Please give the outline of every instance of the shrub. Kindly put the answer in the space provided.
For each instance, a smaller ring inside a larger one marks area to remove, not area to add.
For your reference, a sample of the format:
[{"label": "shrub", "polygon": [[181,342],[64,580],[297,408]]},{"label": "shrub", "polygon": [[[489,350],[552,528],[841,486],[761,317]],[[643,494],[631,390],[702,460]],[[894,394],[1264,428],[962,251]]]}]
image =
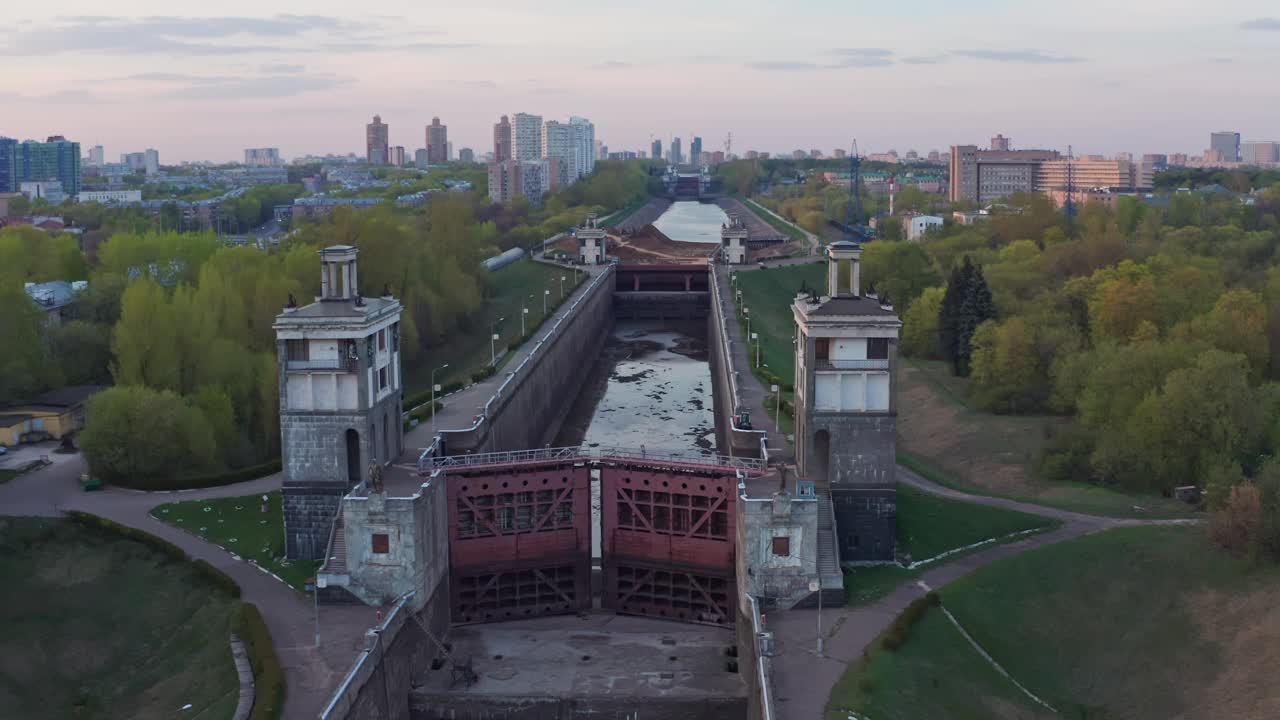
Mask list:
[{"label": "shrub", "polygon": [[231,471],[221,473],[174,479],[166,482],[156,484],[164,487],[140,487],[136,485],[129,485],[135,489],[155,490],[160,489],[187,489],[215,487],[245,482],[282,471],[282,460],[277,458],[267,462]]},{"label": "shrub", "polygon": [[1046,480],[1060,482],[1089,480],[1094,477],[1091,460],[1095,445],[1094,435],[1087,429],[1077,425],[1072,425],[1051,439],[1043,446],[1037,459],[1035,469],[1038,476]]},{"label": "shrub", "polygon": [[894,620],[881,636],[879,642],[880,647],[889,651],[894,651],[901,647],[908,639],[911,628],[923,618],[930,607],[938,607],[941,603],[940,596],[935,592],[930,591],[925,595],[912,601]]},{"label": "shrub", "polygon": [[233,597],[238,599],[241,595],[241,591],[240,587],[236,581],[223,571],[215,567],[211,564],[203,560],[197,559],[192,562],[194,569],[207,578],[214,584],[221,588]]},{"label": "shrub", "polygon": [[489,378],[496,374],[497,370],[496,366],[489,365],[477,372],[472,374],[471,377],[473,383],[477,383]]},{"label": "shrub", "polygon": [[253,603],[242,603],[236,625],[236,632],[245,644],[255,678],[255,700],[250,720],[275,720],[281,716],[286,694],[284,673],[265,622],[258,608]]},{"label": "shrub", "polygon": [[141,543],[163,554],[176,561],[185,561],[189,559],[187,553],[175,544],[151,534],[90,513],[72,510],[66,512],[70,520],[84,527],[107,533],[118,535]]}]

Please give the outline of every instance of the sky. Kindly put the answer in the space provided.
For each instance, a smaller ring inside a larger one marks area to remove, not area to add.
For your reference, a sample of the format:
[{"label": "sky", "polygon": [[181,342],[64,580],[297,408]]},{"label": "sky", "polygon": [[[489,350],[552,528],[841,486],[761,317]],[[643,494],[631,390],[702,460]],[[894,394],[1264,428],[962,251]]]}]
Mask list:
[{"label": "sky", "polygon": [[653,0],[624,2],[564,0],[381,0],[375,3],[152,0],[54,0],[15,5],[0,31],[0,135],[23,139],[62,134],[88,148],[101,143],[109,161],[126,152],[156,147],[164,164],[188,160],[239,160],[245,147],[278,147],[286,159],[305,154],[364,152],[364,126],[376,112],[390,127],[391,143],[412,151],[425,145],[424,126],[438,115],[457,149],[491,150],[493,124],[501,114],[530,111],[547,119],[586,116],[612,151],[647,149],[651,138],[701,136],[707,150],[723,149],[730,132],[733,152],[848,148],[855,139],[862,152],[946,150],[950,144],[984,144],[999,131],[1020,147],[1074,148],[1077,153],[1202,152],[1212,130],[1238,130],[1245,140],[1280,140],[1280,5],[1273,0],[1071,0],[915,0],[908,2],[849,0]]}]

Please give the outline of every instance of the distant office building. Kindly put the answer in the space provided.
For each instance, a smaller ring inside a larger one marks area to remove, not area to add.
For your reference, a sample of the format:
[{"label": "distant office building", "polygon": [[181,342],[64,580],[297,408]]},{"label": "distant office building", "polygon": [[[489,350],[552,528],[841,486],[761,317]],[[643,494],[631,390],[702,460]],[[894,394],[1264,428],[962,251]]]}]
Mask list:
[{"label": "distant office building", "polygon": [[689,153],[690,162],[697,163],[699,157],[702,152],[702,146],[703,144],[701,136],[693,136],[690,144]]},{"label": "distant office building", "polygon": [[1151,166],[1118,159],[1096,159],[1056,159],[1039,162],[1035,169],[1034,190],[1041,192],[1066,189],[1069,183],[1079,190],[1109,189],[1130,191],[1151,189],[1153,184],[1153,171]]},{"label": "distant office building", "polygon": [[152,149],[148,149],[143,152],[138,152],[122,154],[120,160],[121,164],[127,166],[130,172],[136,172],[141,171],[150,176],[158,174],[159,168],[158,151]]},{"label": "distant office building", "polygon": [[67,197],[60,181],[54,180],[44,181],[22,181],[19,185],[19,190],[29,201],[43,200],[52,205],[61,204]]},{"label": "distant office building", "polygon": [[811,159],[821,159],[823,156],[821,150],[817,149],[810,149],[807,156]]},{"label": "distant office building", "polygon": [[256,167],[275,167],[283,164],[281,159],[278,148],[249,148],[244,150],[244,165]]},{"label": "distant office building", "polygon": [[636,152],[628,151],[622,151],[620,152],[611,152],[606,159],[611,160],[632,160],[637,159],[638,156]]},{"label": "distant office building", "polygon": [[1240,161],[1240,134],[1236,132],[1222,131],[1211,133],[1209,149],[1216,153],[1218,161],[1229,163]]},{"label": "distant office building", "polygon": [[[950,190],[949,197],[952,202],[984,202],[1001,198],[1015,193],[1035,191],[1036,169],[1041,162],[1058,159],[1058,152],[1049,150],[979,150],[974,144],[951,147],[950,170]],[[996,139],[1008,141],[998,135]]]},{"label": "distant office building", "polygon": [[1261,142],[1255,141],[1242,143],[1241,161],[1250,165],[1263,166],[1280,162],[1280,143],[1274,142]]},{"label": "distant office building", "polygon": [[714,151],[710,153],[711,158],[709,163],[712,165],[718,165],[726,161],[726,157],[724,151]]},{"label": "distant office building", "polygon": [[542,116],[525,113],[517,113],[512,116],[511,127],[512,144],[511,149],[512,159],[519,161],[528,161],[540,159],[544,153],[542,145],[543,131]]},{"label": "distant office building", "polygon": [[12,193],[17,192],[19,179],[19,170],[18,161],[19,153],[17,140],[5,137],[0,137],[0,193]]},{"label": "distant office building", "polygon": [[416,168],[425,169],[429,166],[428,157],[428,151],[424,148],[420,148],[415,151],[414,159],[415,157],[414,164]]},{"label": "distant office building", "polygon": [[406,153],[404,146],[394,146],[389,149],[388,160],[388,164],[397,167],[401,167],[405,165]]},{"label": "distant office building", "polygon": [[498,123],[494,124],[493,137],[493,149],[492,162],[503,162],[512,159],[512,127],[507,115],[503,115]]},{"label": "distant office building", "polygon": [[1010,151],[1011,147],[1011,139],[1004,137],[1002,134],[998,134],[990,140],[990,150],[1005,152]]},{"label": "distant office building", "polygon": [[587,118],[576,116],[571,116],[569,122],[572,135],[573,154],[572,177],[575,181],[580,178],[589,175],[593,170],[599,144],[595,138],[595,127]]},{"label": "distant office building", "polygon": [[1188,167],[1190,158],[1186,153],[1171,153],[1168,158],[1168,163],[1170,167]]},{"label": "distant office building", "polygon": [[745,153],[745,159],[754,160],[759,158],[760,153],[754,150],[750,150]]},{"label": "distant office building", "polygon": [[651,142],[650,157],[655,160],[659,160],[663,158],[662,148],[663,148],[661,139],[656,139]]},{"label": "distant office building", "polygon": [[1169,156],[1162,154],[1143,154],[1141,162],[1151,166],[1154,171],[1164,171],[1169,165]]},{"label": "distant office building", "polygon": [[602,159],[608,159],[610,152],[608,145],[600,145],[600,150],[603,155]]},{"label": "distant office building", "polygon": [[801,149],[797,149],[792,151],[791,155],[792,159],[799,160],[804,160],[807,156],[805,151]]},{"label": "distant office building", "polygon": [[388,163],[389,153],[389,126],[381,121],[380,115],[375,115],[372,122],[366,125],[366,161],[371,165],[381,165]]},{"label": "distant office building", "polygon": [[428,154],[428,160],[430,164],[446,164],[449,159],[449,153],[447,133],[447,126],[441,123],[439,117],[433,117],[431,123],[427,125],[425,130],[426,146]]},{"label": "distant office building", "polygon": [[608,149],[600,140],[596,140],[594,144],[595,146],[595,157],[599,160],[609,159],[609,154]]},{"label": "distant office building", "polygon": [[474,151],[470,148],[463,148],[459,151],[458,160],[462,163],[474,163],[475,161]]},{"label": "distant office building", "polygon": [[88,159],[88,164],[94,167],[102,167],[105,163],[105,153],[102,145],[96,145],[90,149]]},{"label": "distant office building", "polygon": [[847,151],[841,148],[836,148],[833,153],[833,157],[836,159],[847,159]]},{"label": "distant office building", "polygon": [[679,137],[674,137],[671,141],[670,147],[668,151],[668,160],[671,164],[678,165],[683,164],[684,160],[682,155],[681,140]]},{"label": "distant office building", "polygon": [[[23,181],[59,181],[65,194],[74,195],[79,193],[81,181],[81,156],[79,143],[68,141],[63,136],[50,136],[45,142],[27,141],[12,146],[13,158],[10,162],[14,177],[11,191],[19,191],[17,184]],[[2,168],[6,163],[0,157],[0,174],[8,172]]]},{"label": "distant office building", "polygon": [[940,152],[936,150],[931,150],[928,154],[927,158],[930,163],[937,163],[942,161],[942,158]]},{"label": "distant office building", "polygon": [[924,215],[917,215],[909,218],[906,226],[907,232],[907,239],[911,241],[918,241],[925,237],[926,234],[935,229],[940,228],[944,225],[944,221],[943,217]]}]

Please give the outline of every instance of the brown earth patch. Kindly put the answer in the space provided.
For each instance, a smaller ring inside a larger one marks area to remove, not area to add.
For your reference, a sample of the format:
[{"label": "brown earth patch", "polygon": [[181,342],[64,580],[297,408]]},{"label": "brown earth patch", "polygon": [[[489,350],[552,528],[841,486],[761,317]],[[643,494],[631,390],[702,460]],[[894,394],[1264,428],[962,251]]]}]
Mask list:
[{"label": "brown earth patch", "polygon": [[1274,590],[1239,593],[1205,590],[1188,597],[1186,602],[1203,639],[1217,646],[1221,652],[1216,677],[1202,678],[1203,686],[1188,694],[1191,704],[1179,718],[1231,718],[1239,720],[1273,720],[1280,717],[1280,684],[1276,683],[1275,668],[1280,665],[1280,609]]}]

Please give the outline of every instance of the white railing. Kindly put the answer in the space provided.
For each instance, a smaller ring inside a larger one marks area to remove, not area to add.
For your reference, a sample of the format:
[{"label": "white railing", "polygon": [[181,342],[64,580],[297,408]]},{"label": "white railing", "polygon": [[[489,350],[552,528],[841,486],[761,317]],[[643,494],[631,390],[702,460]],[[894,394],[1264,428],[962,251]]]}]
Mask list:
[{"label": "white railing", "polygon": [[815,360],[815,371],[846,370],[889,370],[889,359],[855,359],[843,360],[838,359],[834,360]]}]

